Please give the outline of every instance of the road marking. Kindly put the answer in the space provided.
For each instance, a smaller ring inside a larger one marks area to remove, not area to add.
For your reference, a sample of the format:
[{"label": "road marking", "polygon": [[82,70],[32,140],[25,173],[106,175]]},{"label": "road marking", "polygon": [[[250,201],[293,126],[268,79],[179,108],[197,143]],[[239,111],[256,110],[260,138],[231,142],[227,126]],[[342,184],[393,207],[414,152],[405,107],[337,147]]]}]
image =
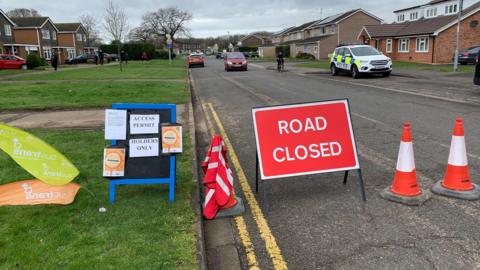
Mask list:
[{"label": "road marking", "polygon": [[318,76],[314,77],[303,74],[302,73],[294,72],[294,74],[304,77],[317,78],[322,80],[326,80],[344,83],[354,85],[385,90],[392,92],[394,92],[411,95],[424,97],[444,101],[463,104],[470,105],[480,105],[477,103],[475,103],[462,100],[444,97],[433,95],[428,94],[420,93],[404,90],[379,86],[353,82],[335,79],[320,77]]},{"label": "road marking", "polygon": [[245,85],[233,79],[228,77],[221,74],[219,74],[222,78],[230,82],[238,87],[247,91],[253,95],[258,98],[262,101],[268,103],[266,104],[270,104],[274,105],[279,104],[279,103],[267,95],[261,94],[255,91],[255,89]]},{"label": "road marking", "polygon": [[[256,256],[246,224],[243,216],[237,216],[234,218],[238,232],[246,253],[247,260],[248,266],[250,270],[254,270],[259,269],[259,265]],[[203,105],[204,114],[206,119],[207,125],[210,135],[215,135],[215,130],[205,105]]]},{"label": "road marking", "polygon": [[260,207],[254,195],[234,149],[227,135],[218,115],[214,109],[211,103],[207,103],[208,106],[224,140],[225,143],[229,149],[230,156],[232,161],[232,164],[235,169],[245,197],[250,207],[255,221],[260,232],[260,237],[264,240],[266,248],[272,260],[273,265],[276,270],[287,269],[287,265],[276,242],[276,240],[271,231]]}]

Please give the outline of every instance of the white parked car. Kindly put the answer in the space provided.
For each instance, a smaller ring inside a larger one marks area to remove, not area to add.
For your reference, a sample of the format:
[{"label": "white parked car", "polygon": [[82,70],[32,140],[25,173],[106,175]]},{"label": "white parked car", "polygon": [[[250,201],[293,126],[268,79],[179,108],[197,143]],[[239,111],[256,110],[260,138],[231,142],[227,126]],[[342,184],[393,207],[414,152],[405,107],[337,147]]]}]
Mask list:
[{"label": "white parked car", "polygon": [[330,57],[330,64],[331,74],[335,76],[341,71],[346,71],[351,73],[353,78],[357,78],[362,74],[381,74],[386,77],[390,75],[392,70],[392,62],[390,58],[384,55],[376,49],[368,45],[351,45],[345,46],[337,47]]}]

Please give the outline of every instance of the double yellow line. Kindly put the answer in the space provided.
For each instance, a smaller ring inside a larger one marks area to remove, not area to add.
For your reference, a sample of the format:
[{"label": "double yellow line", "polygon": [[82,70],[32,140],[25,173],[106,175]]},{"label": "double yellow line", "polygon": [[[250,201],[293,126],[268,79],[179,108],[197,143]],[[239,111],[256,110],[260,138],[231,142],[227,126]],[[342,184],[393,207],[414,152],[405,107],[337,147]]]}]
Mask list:
[{"label": "double yellow line", "polygon": [[[239,161],[238,157],[219,117],[211,103],[203,104],[203,107],[210,134],[211,132],[212,136],[215,132],[211,119],[207,111],[210,111],[229,151],[230,157],[246,200],[251,210],[252,214],[260,233],[261,238],[264,240],[266,248],[272,260],[273,265],[276,270],[281,270],[288,269],[286,263],[276,242],[276,240],[271,231],[260,207],[254,195]],[[238,231],[246,252],[248,264],[250,269],[259,269],[258,262],[255,253],[245,221],[242,216],[240,216],[235,218]]]}]

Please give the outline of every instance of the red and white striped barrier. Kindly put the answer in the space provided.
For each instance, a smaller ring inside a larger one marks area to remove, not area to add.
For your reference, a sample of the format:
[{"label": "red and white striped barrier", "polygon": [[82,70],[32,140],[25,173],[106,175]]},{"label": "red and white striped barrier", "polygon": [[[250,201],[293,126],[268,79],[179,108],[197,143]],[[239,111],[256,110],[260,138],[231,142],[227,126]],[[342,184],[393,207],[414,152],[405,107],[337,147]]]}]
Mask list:
[{"label": "red and white striped barrier", "polygon": [[223,141],[223,138],[219,135],[215,135],[212,140],[211,144],[204,161],[202,164],[202,168],[205,174],[204,182],[205,188],[205,199],[203,213],[204,217],[208,219],[213,219],[219,210],[232,207],[237,203],[233,191],[233,174],[228,165],[227,158],[227,149]]}]

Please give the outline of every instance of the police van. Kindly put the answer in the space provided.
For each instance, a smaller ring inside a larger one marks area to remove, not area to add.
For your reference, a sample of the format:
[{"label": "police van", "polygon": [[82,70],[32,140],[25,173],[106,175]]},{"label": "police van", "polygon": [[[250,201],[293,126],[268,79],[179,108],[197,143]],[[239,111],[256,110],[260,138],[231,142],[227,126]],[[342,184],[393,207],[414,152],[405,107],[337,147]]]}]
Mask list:
[{"label": "police van", "polygon": [[337,47],[330,57],[330,69],[333,76],[337,75],[340,71],[346,71],[351,73],[353,78],[357,78],[363,74],[381,74],[386,77],[390,75],[392,70],[392,63],[391,59],[384,55],[376,49],[367,45],[350,45]]}]

